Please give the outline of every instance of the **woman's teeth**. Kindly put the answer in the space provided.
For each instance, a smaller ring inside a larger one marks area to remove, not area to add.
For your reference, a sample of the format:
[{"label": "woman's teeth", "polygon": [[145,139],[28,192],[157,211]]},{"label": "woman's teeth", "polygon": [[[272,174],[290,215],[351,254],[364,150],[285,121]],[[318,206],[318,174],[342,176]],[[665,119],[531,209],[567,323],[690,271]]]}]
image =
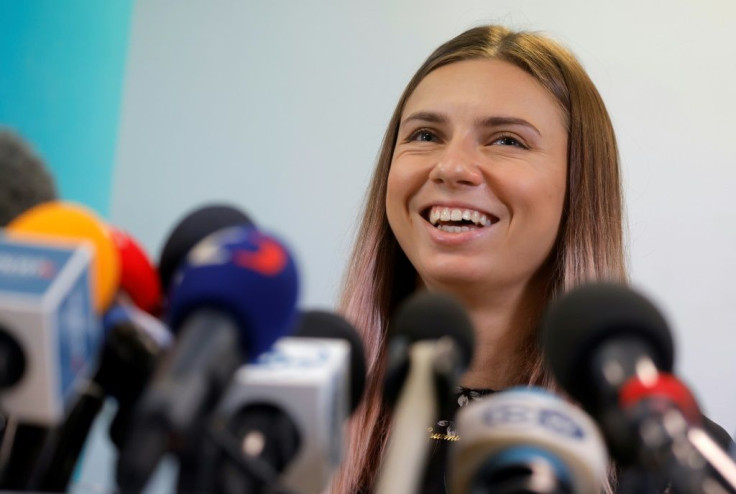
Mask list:
[{"label": "woman's teeth", "polygon": [[[478,227],[483,227],[491,225],[492,221],[484,214],[474,210],[442,207],[432,207],[429,213],[429,222],[441,230],[446,232],[455,233],[467,232]],[[470,222],[470,225],[445,224],[448,222]]]}]

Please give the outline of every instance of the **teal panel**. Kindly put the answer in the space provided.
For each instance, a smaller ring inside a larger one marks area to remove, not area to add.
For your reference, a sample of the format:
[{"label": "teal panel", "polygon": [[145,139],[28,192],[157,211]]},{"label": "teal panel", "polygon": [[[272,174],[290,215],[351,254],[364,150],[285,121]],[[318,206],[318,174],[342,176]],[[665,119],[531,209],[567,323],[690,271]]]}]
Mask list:
[{"label": "teal panel", "polygon": [[55,175],[62,198],[85,203],[107,217],[109,207],[125,65],[134,0],[32,0],[0,0],[0,125],[12,128],[32,144]]}]

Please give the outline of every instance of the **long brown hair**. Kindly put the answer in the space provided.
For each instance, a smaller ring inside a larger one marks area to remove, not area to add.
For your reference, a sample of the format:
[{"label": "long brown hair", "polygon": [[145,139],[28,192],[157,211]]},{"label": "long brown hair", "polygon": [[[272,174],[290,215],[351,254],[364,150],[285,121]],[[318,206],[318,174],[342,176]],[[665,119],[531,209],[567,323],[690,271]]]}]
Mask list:
[{"label": "long brown hair", "polygon": [[[562,108],[569,134],[566,196],[558,238],[550,257],[547,285],[547,299],[552,298],[584,282],[594,280],[626,280],[623,243],[622,202],[617,146],[611,122],[601,97],[583,68],[570,52],[545,36],[528,32],[514,32],[501,26],[484,26],[471,29],[448,41],[433,52],[414,75],[401,96],[385,133],[370,187],[366,199],[358,235],[345,277],[340,309],[356,326],[364,338],[368,363],[368,376],[364,400],[350,424],[351,438],[342,468],[334,480],[332,493],[369,492],[373,485],[390,427],[390,416],[381,404],[381,389],[388,318],[398,303],[414,290],[417,277],[416,272],[402,251],[388,224],[385,203],[387,181],[401,116],[406,101],[423,79],[437,68],[460,61],[474,59],[497,59],[507,61],[526,71],[551,93]],[[554,385],[543,364],[538,346],[532,342],[528,352],[528,361],[519,363],[528,383],[548,387]]]}]

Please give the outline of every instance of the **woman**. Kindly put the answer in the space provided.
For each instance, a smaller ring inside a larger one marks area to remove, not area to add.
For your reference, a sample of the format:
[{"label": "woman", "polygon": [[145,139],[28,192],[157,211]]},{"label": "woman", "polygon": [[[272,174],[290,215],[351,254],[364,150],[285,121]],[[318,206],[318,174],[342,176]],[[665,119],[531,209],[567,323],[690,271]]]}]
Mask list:
[{"label": "woman", "polygon": [[439,47],[423,64],[407,86],[388,125],[365,206],[359,237],[346,276],[341,309],[363,334],[370,368],[364,403],[352,421],[350,447],[333,488],[336,493],[371,492],[390,428],[390,415],[381,405],[381,382],[385,360],[387,320],[399,302],[417,289],[451,292],[464,303],[476,328],[476,355],[461,384],[476,394],[520,384],[552,386],[550,375],[543,365],[535,332],[543,309],[550,299],[583,282],[594,280],[626,281],[622,235],[622,202],[616,141],[608,113],[594,85],[573,55],[553,41],[535,33],[513,32],[497,25],[471,29]]}]

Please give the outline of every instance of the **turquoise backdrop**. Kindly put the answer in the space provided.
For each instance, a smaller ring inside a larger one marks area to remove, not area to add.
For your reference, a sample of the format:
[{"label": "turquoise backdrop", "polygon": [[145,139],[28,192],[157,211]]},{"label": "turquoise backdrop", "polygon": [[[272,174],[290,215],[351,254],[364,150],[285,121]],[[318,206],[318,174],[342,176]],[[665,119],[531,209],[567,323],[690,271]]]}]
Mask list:
[{"label": "turquoise backdrop", "polygon": [[133,4],[133,0],[75,0],[69,1],[47,0],[0,0],[0,126],[11,128],[32,144],[55,176],[62,198],[84,203],[106,217],[109,212],[122,91]]}]

